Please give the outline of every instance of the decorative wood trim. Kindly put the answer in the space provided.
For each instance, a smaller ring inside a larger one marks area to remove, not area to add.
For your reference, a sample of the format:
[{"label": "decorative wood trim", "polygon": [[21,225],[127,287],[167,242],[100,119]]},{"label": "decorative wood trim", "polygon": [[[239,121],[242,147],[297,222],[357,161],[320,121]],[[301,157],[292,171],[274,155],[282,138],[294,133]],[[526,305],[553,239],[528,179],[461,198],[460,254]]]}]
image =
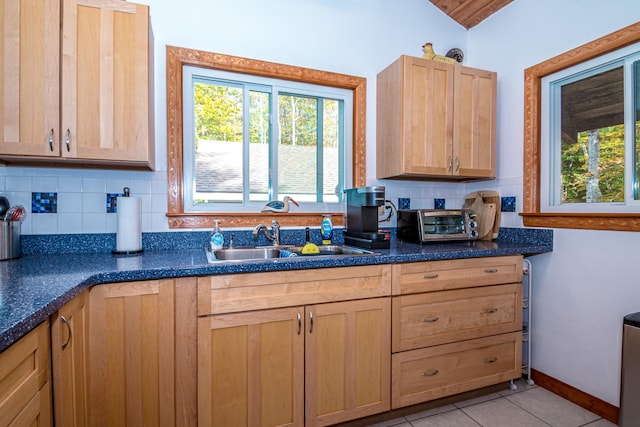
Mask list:
[{"label": "decorative wood trim", "polygon": [[563,228],[600,230],[619,231],[640,231],[640,214],[601,214],[579,213],[521,213],[523,220],[523,225],[531,227],[540,227]]},{"label": "decorative wood trim", "polygon": [[545,61],[525,70],[524,83],[524,155],[523,170],[524,174],[523,185],[523,221],[525,226],[541,227],[640,231],[638,224],[639,215],[565,214],[542,214],[540,210],[540,131],[541,111],[540,100],[541,80],[546,76],[607,53],[640,41],[640,22],[639,22]]},{"label": "decorative wood trim", "polygon": [[[359,77],[226,55],[171,46],[166,46],[167,110],[167,162],[168,184],[168,214],[170,228],[193,228],[212,227],[214,219],[225,218],[224,226],[253,226],[274,214],[250,213],[185,213],[183,203],[183,168],[182,67],[188,65],[221,70],[323,85],[352,90],[354,107],[353,126],[353,187],[366,185],[366,78]],[[277,214],[279,222],[283,225],[306,225],[321,222],[322,213]],[[343,213],[334,213],[334,225],[343,225]]]},{"label": "decorative wood trim", "polygon": [[619,408],[611,404],[586,393],[574,387],[554,378],[534,369],[531,372],[533,381],[540,386],[580,406],[604,418],[617,425],[619,416]]}]

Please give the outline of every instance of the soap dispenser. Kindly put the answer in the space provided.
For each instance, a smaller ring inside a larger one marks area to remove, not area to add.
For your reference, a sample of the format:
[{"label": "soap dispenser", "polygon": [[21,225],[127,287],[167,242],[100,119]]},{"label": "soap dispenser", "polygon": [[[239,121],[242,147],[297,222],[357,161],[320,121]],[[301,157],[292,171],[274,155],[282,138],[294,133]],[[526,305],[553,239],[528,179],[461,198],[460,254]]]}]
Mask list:
[{"label": "soap dispenser", "polygon": [[224,237],[220,229],[219,224],[219,220],[214,220],[215,224],[211,235],[210,242],[211,250],[218,250],[223,248],[224,241]]},{"label": "soap dispenser", "polygon": [[330,245],[333,233],[333,227],[330,214],[324,214],[322,220],[320,230],[322,238],[322,245]]}]

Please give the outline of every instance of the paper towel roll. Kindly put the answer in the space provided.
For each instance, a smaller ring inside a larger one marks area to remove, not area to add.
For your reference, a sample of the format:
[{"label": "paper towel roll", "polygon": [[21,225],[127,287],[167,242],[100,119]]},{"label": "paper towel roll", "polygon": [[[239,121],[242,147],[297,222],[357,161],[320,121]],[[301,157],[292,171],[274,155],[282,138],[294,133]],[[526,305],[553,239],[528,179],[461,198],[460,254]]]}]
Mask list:
[{"label": "paper towel roll", "polygon": [[142,203],[140,198],[132,197],[118,197],[117,202],[117,223],[116,250],[119,252],[133,252],[142,250],[142,242],[141,207]]}]

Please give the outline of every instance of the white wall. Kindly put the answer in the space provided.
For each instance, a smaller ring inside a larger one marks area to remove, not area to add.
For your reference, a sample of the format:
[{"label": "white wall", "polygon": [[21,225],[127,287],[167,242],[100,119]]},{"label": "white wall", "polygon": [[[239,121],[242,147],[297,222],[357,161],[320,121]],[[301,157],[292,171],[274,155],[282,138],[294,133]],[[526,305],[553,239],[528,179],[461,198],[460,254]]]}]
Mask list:
[{"label": "white wall", "polygon": [[[367,173],[369,185],[375,176],[375,77],[379,71],[402,54],[421,56],[421,46],[428,41],[433,42],[437,51],[443,53],[454,46],[466,50],[467,32],[426,0],[403,0],[400,4],[381,0],[272,0],[268,2],[252,0],[140,0],[150,6],[155,45],[155,100],[157,169],[156,173],[109,171],[65,170],[46,168],[0,167],[0,194],[5,193],[12,202],[31,206],[31,192],[58,192],[58,214],[30,214],[23,225],[23,234],[88,233],[115,233],[115,214],[105,213],[106,193],[120,193],[124,186],[130,186],[133,194],[143,197],[143,231],[166,231],[166,114],[165,45],[172,45],[361,76],[368,79],[367,120]],[[461,190],[451,185],[429,186],[406,187],[399,183],[395,195],[390,193],[390,197],[413,197],[416,203],[433,204],[432,197],[456,198]]]},{"label": "white wall", "polygon": [[[614,405],[619,405],[619,384],[621,345],[621,327],[623,315],[640,310],[640,286],[637,273],[640,233],[566,230],[554,230],[554,253],[532,257],[534,272],[533,367]],[[524,69],[640,20],[640,2],[633,0],[602,1],[598,0],[517,0],[469,32],[468,58],[475,66],[496,70],[499,76],[498,129],[498,174],[501,181],[522,182],[524,100]],[[518,211],[522,210],[521,186],[518,196]]]}]

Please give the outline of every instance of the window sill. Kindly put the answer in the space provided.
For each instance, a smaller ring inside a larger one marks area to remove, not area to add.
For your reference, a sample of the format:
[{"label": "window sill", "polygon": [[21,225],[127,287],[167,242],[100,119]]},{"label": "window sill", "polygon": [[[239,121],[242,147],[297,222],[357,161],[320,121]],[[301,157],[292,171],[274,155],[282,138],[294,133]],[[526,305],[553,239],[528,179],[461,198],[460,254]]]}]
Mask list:
[{"label": "window sill", "polygon": [[523,218],[523,225],[530,227],[536,227],[559,228],[582,229],[624,231],[640,231],[640,213],[627,214],[615,213],[598,214],[590,213],[519,213]]},{"label": "window sill", "polygon": [[167,213],[169,228],[212,228],[215,220],[220,219],[220,227],[254,227],[260,223],[270,225],[271,220],[277,220],[281,226],[285,227],[294,226],[320,226],[323,215],[331,214],[333,226],[344,226],[344,217],[342,212],[322,213],[255,213]]}]

